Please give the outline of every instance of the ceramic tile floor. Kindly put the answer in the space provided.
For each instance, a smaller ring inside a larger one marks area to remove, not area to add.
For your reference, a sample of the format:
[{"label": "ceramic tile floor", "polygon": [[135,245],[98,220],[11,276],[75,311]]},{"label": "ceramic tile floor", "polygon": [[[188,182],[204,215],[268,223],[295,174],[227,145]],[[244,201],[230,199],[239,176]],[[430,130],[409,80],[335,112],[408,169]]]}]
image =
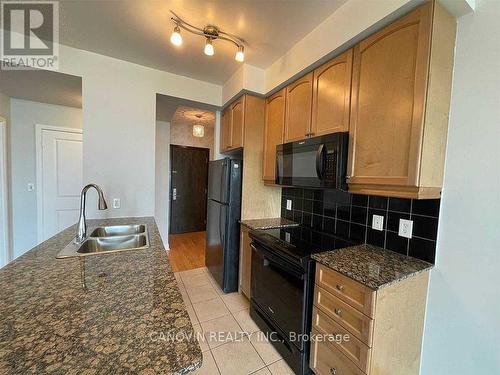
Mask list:
[{"label": "ceramic tile floor", "polygon": [[294,375],[292,371],[271,344],[265,340],[258,328],[249,315],[249,302],[244,296],[237,293],[224,294],[215,281],[204,267],[191,270],[175,273],[176,278],[193,325],[196,332],[200,333],[200,344],[203,354],[203,366],[192,374],[201,375],[244,375],[248,374],[261,375]]}]

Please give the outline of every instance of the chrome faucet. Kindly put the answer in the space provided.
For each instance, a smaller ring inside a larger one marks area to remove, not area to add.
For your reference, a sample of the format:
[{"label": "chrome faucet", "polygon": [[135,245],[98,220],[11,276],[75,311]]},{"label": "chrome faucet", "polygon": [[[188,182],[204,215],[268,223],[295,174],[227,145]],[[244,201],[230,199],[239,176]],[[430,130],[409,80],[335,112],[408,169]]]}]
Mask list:
[{"label": "chrome faucet", "polygon": [[98,210],[105,210],[108,208],[102,189],[98,185],[94,184],[87,184],[82,190],[80,200],[80,212],[76,238],[75,239],[75,243],[79,244],[83,242],[87,236],[87,229],[85,213],[86,201],[86,195],[87,191],[91,188],[95,188],[98,194],[99,199],[98,204]]}]

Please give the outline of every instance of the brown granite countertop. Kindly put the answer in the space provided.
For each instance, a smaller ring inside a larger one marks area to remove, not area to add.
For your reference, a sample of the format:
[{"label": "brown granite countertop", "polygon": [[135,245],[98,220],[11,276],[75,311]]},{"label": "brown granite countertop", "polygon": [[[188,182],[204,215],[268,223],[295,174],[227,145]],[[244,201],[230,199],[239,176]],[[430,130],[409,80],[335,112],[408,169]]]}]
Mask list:
[{"label": "brown granite countertop", "polygon": [[252,230],[257,230],[262,229],[260,230],[279,228],[284,228],[298,226],[299,224],[290,220],[283,218],[267,218],[265,219],[261,219],[241,220],[240,223],[245,226]]},{"label": "brown granite countertop", "polygon": [[[194,336],[193,328],[153,218],[120,218],[122,219],[89,220],[89,231],[100,225],[146,223],[149,229],[150,249],[101,254],[82,258],[55,259],[58,253],[75,235],[75,226],[67,229],[36,247],[0,270],[0,373],[18,374],[37,373],[68,374],[185,374],[201,366],[202,358],[201,350]],[[85,279],[86,289],[81,284]]]},{"label": "brown granite countertop", "polygon": [[385,287],[421,272],[431,269],[433,265],[424,261],[411,257],[403,255],[371,245],[365,244],[314,254],[312,257],[318,262],[350,278],[375,290]]}]

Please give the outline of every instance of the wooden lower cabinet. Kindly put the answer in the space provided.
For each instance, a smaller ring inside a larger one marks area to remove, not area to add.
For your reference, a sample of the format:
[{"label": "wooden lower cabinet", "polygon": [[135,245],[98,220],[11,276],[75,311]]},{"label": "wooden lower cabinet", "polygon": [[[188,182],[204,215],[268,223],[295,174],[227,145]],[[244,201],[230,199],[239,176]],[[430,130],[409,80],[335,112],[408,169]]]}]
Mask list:
[{"label": "wooden lower cabinet", "polygon": [[240,269],[239,278],[239,289],[246,297],[250,299],[251,295],[251,260],[252,250],[250,244],[251,244],[251,240],[249,236],[249,229],[245,226],[242,225],[240,235],[240,260],[239,271]]},{"label": "wooden lower cabinet", "polygon": [[[326,342],[320,341],[316,341],[311,344],[310,366],[316,375],[364,375],[363,371],[357,367],[339,351],[333,346]],[[319,333],[313,331],[313,334],[319,334]]]},{"label": "wooden lower cabinet", "polygon": [[[429,274],[428,270],[372,292],[370,296],[370,303],[374,308],[367,311],[374,313],[370,316],[366,315],[365,307],[359,304],[359,299],[346,298],[340,299],[338,295],[332,294],[330,290],[338,290],[337,285],[345,277],[337,272],[318,264],[316,274],[323,274],[322,278],[316,278],[316,282],[321,281],[321,286],[315,283],[312,323],[313,338],[311,345],[310,367],[316,375],[393,375],[419,375],[422,340]],[[348,294],[352,291],[353,295],[367,287],[351,279],[350,283],[360,284],[342,290]],[[348,339],[332,341],[323,339],[332,335],[336,337],[348,335]]]}]

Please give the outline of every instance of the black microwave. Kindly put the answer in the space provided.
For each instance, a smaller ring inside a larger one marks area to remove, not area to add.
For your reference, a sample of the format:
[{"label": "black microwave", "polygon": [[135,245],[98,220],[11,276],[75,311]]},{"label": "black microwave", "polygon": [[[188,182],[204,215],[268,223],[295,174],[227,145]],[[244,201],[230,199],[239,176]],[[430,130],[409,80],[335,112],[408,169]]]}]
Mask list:
[{"label": "black microwave", "polygon": [[347,190],[346,178],[349,132],[339,132],[331,134],[278,145],[276,151],[276,184],[280,185],[316,188],[330,188],[334,189]]}]

